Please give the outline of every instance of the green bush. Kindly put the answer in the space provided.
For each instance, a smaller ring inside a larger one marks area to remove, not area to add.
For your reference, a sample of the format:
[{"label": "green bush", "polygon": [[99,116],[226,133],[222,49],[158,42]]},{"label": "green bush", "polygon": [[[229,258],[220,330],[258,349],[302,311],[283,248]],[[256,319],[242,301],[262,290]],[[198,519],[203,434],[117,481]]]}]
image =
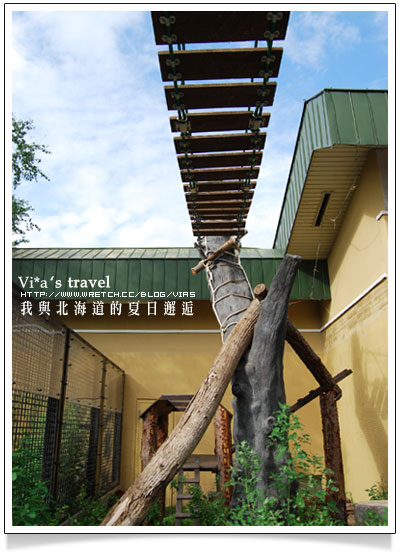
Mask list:
[{"label": "green bush", "polygon": [[[321,458],[310,454],[303,448],[311,442],[309,436],[305,434],[297,416],[289,413],[289,407],[282,405],[276,415],[275,426],[270,434],[268,443],[273,445],[275,457],[280,464],[277,473],[270,478],[271,485],[278,496],[265,498],[258,486],[262,465],[259,458],[246,441],[242,442],[236,449],[234,464],[231,469],[231,480],[227,483],[240,491],[240,502],[228,509],[221,494],[205,494],[197,487],[190,490],[192,498],[188,505],[193,518],[199,519],[202,526],[309,526],[313,525],[324,526],[339,525],[336,505],[329,499],[329,494],[337,490],[330,477],[331,472],[323,467]],[[282,457],[287,454],[288,438],[291,444],[291,456],[286,464],[282,464]]]},{"label": "green bush", "polygon": [[99,494],[97,497],[80,497],[77,505],[79,508],[79,512],[68,520],[68,526],[99,526],[110,508],[117,501],[117,497],[114,495],[109,498],[101,498]]},{"label": "green bush", "polygon": [[310,436],[303,432],[303,427],[296,415],[289,412],[289,406],[281,405],[275,416],[276,420],[273,430],[269,436],[268,444],[275,446],[275,457],[279,463],[287,451],[287,439],[290,443],[290,457],[286,464],[280,464],[277,472],[271,479],[271,484],[276,488],[278,495],[278,501],[273,502],[276,508],[274,514],[277,520],[283,525],[323,525],[327,526],[340,524],[337,518],[338,509],[329,495],[338,490],[331,477],[332,473],[329,469],[324,468],[322,457],[309,454],[305,447],[310,444]]},{"label": "green bush", "polygon": [[375,511],[371,510],[366,511],[362,517],[364,526],[388,526],[388,511],[389,510],[385,509],[382,515]]},{"label": "green bush", "polygon": [[224,496],[219,492],[213,492],[206,494],[202,492],[201,488],[197,486],[189,487],[189,494],[193,497],[189,500],[188,509],[192,516],[200,521],[200,525],[205,526],[221,526],[226,525],[228,510]]},{"label": "green bush", "polygon": [[72,515],[68,522],[69,525],[77,526],[84,525],[99,525],[111,506],[116,500],[115,496],[108,499],[101,499],[99,495],[95,497],[85,497],[83,492],[77,495],[72,506],[58,506],[49,492],[47,485],[42,479],[42,464],[37,454],[33,449],[32,440],[28,437],[21,440],[17,449],[13,451],[12,460],[12,510],[13,526],[53,526],[58,525]]},{"label": "green bush", "polygon": [[13,525],[18,526],[28,526],[47,525],[51,523],[55,520],[54,503],[48,490],[46,483],[41,479],[42,469],[41,464],[37,457],[32,450],[30,440],[27,438],[21,440],[17,449],[13,451],[12,458],[12,515]]},{"label": "green bush", "polygon": [[366,491],[368,495],[370,500],[387,500],[388,498],[388,484],[382,477],[380,481],[381,482],[379,482],[375,484],[371,487],[365,490]]}]

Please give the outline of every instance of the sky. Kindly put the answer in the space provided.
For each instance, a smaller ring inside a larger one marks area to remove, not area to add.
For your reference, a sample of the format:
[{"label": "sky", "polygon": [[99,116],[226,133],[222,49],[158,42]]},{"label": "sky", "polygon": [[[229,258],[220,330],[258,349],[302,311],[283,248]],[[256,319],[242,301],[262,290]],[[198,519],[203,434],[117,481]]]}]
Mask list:
[{"label": "sky", "polygon": [[[168,119],[176,113],[167,109],[156,53],[163,48],[155,45],[150,13],[151,5],[124,4],[122,11],[111,4],[96,4],[86,11],[77,4],[61,8],[58,4],[27,5],[24,11],[15,3],[12,8],[11,40],[6,54],[12,74],[11,91],[12,111],[18,119],[34,121],[32,137],[37,143],[46,145],[52,154],[41,156],[40,168],[51,180],[23,183],[15,192],[34,207],[33,220],[42,230],[27,233],[28,242],[20,247],[154,247],[193,246],[194,241]],[[294,150],[304,102],[325,88],[388,89],[388,4],[371,5],[329,4],[320,11],[305,11],[299,3],[291,10],[286,40],[273,43],[284,48],[274,104],[266,109],[271,115],[261,168],[242,244],[249,247],[268,248],[272,246]],[[236,9],[260,9],[260,5],[235,5]],[[211,4],[206,9],[226,9],[226,5]],[[361,6],[372,11],[355,11]]]}]

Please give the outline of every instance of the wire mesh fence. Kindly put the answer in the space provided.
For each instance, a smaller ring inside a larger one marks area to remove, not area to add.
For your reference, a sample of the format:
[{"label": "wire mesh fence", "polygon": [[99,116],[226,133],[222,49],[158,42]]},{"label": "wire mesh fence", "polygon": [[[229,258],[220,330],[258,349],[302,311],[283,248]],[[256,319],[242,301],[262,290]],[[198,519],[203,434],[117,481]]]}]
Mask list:
[{"label": "wire mesh fence", "polygon": [[42,479],[59,505],[66,505],[73,509],[81,497],[90,496],[100,492],[108,492],[119,485],[120,473],[123,396],[125,374],[122,370],[76,333],[50,315],[39,315],[34,301],[32,314],[22,314],[20,293],[16,288],[13,292],[12,409],[13,449],[17,449],[22,443],[31,456],[26,466],[27,478],[40,462]]}]

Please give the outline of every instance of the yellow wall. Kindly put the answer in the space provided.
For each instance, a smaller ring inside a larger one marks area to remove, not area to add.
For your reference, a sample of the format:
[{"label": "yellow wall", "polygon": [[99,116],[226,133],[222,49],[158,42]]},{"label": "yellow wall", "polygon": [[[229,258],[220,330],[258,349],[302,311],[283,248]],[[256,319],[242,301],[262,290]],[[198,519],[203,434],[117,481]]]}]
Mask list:
[{"label": "yellow wall", "polygon": [[329,258],[328,263],[332,300],[322,308],[323,323],[327,323],[342,312],[375,283],[375,287],[322,332],[324,350],[323,359],[332,374],[350,367],[354,373],[342,382],[343,397],[338,403],[346,484],[346,489],[356,501],[368,499],[365,490],[382,478],[387,479],[387,361],[388,347],[387,324],[387,280],[383,277],[387,272],[387,215],[377,220],[376,216],[385,209],[375,151],[371,152]]}]

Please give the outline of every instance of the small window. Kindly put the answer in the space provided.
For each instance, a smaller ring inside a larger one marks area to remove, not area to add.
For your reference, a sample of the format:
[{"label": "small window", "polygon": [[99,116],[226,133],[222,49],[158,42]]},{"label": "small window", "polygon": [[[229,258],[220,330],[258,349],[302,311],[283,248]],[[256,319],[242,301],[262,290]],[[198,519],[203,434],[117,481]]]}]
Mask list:
[{"label": "small window", "polygon": [[322,200],[314,225],[316,227],[320,226],[327,207],[331,194],[329,193],[325,193]]}]

